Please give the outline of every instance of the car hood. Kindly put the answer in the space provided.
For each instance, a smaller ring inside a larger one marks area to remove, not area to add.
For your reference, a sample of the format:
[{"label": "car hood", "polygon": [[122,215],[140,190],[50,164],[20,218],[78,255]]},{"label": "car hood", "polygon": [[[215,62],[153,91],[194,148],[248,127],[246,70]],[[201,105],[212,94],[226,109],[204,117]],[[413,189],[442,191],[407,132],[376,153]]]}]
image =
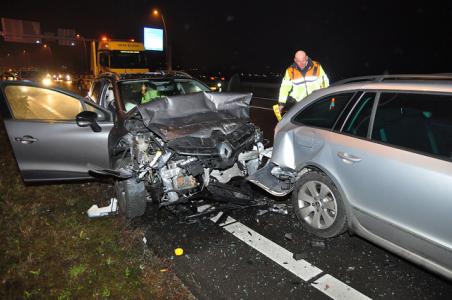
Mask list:
[{"label": "car hood", "polygon": [[220,131],[226,135],[234,131],[245,123],[249,123],[249,105],[253,94],[233,93],[209,93],[203,92],[198,93],[159,98],[143,105],[139,105],[137,109],[141,116],[145,126],[167,140],[172,140],[177,138],[186,136],[201,137],[209,137],[213,131]]}]

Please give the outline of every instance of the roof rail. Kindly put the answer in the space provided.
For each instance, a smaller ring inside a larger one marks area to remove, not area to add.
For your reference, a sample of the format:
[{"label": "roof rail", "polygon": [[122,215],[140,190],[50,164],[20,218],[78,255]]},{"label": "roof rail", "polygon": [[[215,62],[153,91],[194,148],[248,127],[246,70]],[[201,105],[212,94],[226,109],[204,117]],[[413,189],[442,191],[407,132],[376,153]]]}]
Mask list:
[{"label": "roof rail", "polygon": [[103,72],[99,74],[98,77],[106,77],[118,79],[120,75],[120,74],[113,72]]},{"label": "roof rail", "polygon": [[171,70],[172,71],[166,70],[160,70],[155,72],[160,72],[160,74],[165,75],[171,75],[182,76],[192,78],[192,76],[187,73],[183,71]]},{"label": "roof rail", "polygon": [[367,81],[374,82],[381,82],[389,80],[452,80],[452,74],[448,73],[443,74],[398,74],[392,75],[376,75],[356,77],[341,80],[332,84],[333,86],[350,83]]}]

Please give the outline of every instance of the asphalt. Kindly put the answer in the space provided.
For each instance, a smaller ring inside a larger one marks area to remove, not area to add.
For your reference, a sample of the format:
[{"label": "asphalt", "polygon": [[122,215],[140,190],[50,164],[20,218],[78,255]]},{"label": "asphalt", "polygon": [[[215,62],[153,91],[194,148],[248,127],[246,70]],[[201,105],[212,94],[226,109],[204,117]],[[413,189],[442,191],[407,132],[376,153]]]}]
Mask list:
[{"label": "asphalt", "polygon": [[[150,249],[163,258],[189,288],[198,299],[329,299],[326,295],[314,288],[311,284],[315,279],[305,282],[256,250],[247,245],[219,226],[208,219],[200,220],[191,224],[181,222],[177,214],[153,208],[143,220],[141,226],[145,226],[147,243]],[[336,278],[370,298],[395,299],[452,299],[452,283],[445,280],[359,237],[346,234],[327,240],[321,240],[303,231],[291,210],[290,201],[284,199],[281,203],[288,204],[289,215],[270,212],[258,217],[256,208],[242,210],[228,213],[235,219],[289,251],[297,254],[310,263]],[[276,121],[271,111],[253,108],[251,114],[254,122],[262,128],[270,143]],[[270,108],[275,102],[261,99],[254,99],[252,105]],[[173,250],[178,247],[184,248],[184,256],[175,256]],[[257,189],[254,189],[263,197],[270,197]]]}]

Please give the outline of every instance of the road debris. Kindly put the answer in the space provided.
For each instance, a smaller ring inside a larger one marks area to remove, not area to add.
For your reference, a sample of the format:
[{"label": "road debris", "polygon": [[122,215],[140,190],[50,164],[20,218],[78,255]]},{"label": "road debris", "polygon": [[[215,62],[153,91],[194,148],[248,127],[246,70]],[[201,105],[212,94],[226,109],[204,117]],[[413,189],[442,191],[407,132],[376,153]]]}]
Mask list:
[{"label": "road debris", "polygon": [[185,251],[181,248],[176,248],[174,251],[176,256],[182,256],[184,252]]},{"label": "road debris", "polygon": [[325,242],[321,240],[311,240],[310,243],[312,247],[321,248],[325,248],[326,246]]},{"label": "road debris", "polygon": [[261,216],[269,212],[270,211],[266,209],[264,210],[259,209],[256,214],[257,216]]},{"label": "road debris", "polygon": [[274,204],[267,209],[272,212],[281,214],[286,215],[288,214],[287,205],[282,203],[276,203]]},{"label": "road debris", "polygon": [[292,241],[293,239],[293,234],[291,233],[286,233],[284,236],[286,239]]}]

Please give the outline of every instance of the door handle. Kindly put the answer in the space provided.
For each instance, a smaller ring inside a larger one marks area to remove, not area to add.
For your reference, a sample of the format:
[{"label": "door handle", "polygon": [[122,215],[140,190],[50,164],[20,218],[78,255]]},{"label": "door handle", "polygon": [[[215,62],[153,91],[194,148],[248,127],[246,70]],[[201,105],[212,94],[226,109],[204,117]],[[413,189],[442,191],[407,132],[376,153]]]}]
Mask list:
[{"label": "door handle", "polygon": [[18,142],[22,143],[23,144],[30,144],[38,141],[39,140],[29,135],[26,135],[22,137],[15,137],[15,141]]},{"label": "door handle", "polygon": [[355,156],[344,152],[338,152],[337,154],[339,158],[340,158],[346,163],[356,163],[361,161],[361,158]]}]

